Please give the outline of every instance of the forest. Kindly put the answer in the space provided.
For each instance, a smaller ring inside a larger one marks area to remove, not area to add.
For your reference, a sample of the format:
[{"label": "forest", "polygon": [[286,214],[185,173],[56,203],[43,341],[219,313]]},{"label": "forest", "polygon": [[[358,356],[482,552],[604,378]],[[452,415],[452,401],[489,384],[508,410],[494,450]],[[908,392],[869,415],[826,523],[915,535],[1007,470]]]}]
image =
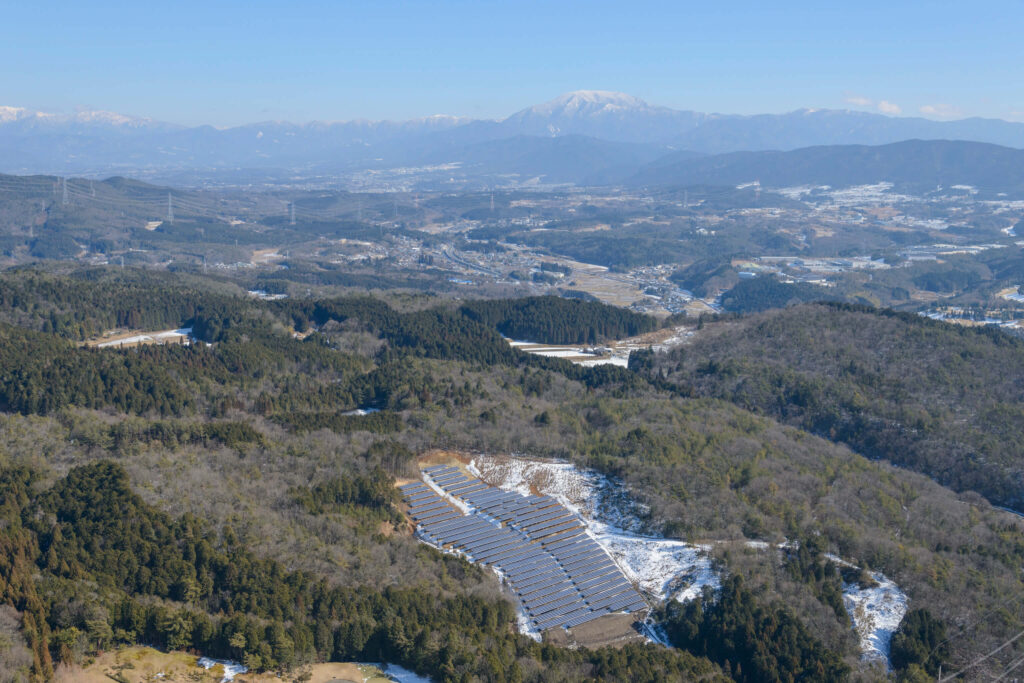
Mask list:
[{"label": "forest", "polygon": [[[317,661],[392,661],[441,681],[684,680],[924,680],[938,666],[963,666],[1024,627],[1024,583],[1024,523],[975,495],[959,494],[919,474],[887,465],[857,443],[742,398],[756,393],[725,392],[717,382],[762,376],[755,363],[726,370],[740,344],[766,343],[758,356],[765,367],[849,316],[844,334],[858,353],[880,353],[857,341],[856,330],[874,325],[891,357],[847,359],[834,375],[887,391],[872,406],[887,410],[887,395],[954,402],[953,376],[931,378],[907,359],[937,345],[987,371],[964,385],[963,406],[991,410],[980,398],[983,381],[1011,407],[1013,380],[995,375],[1019,360],[1019,341],[845,305],[813,305],[706,322],[691,344],[669,354],[636,354],[630,368],[586,367],[516,352],[501,337],[501,324],[530,324],[555,335],[626,334],[650,328],[651,319],[587,302],[538,300],[479,302],[338,292],[325,296],[260,302],[224,279],[136,271],[23,269],[0,276],[0,603],[0,669],[14,671],[11,680],[42,680],[120,644],[143,643],[243,661],[260,670],[290,672]],[[395,479],[415,476],[417,457],[434,448],[561,458],[613,478],[635,504],[644,532],[704,544],[723,580],[723,590],[655,611],[671,647],[650,643],[598,649],[567,649],[516,634],[514,609],[493,574],[416,542],[396,504]],[[893,641],[892,675],[864,663],[841,593],[850,576],[831,557],[883,572],[906,590],[912,609]],[[82,347],[79,342],[131,319],[142,328],[192,327],[196,344],[119,350]],[[803,348],[801,358],[826,381],[833,371]],[[994,671],[1021,654],[1011,646],[990,661]],[[979,481],[998,482],[998,471],[978,466]],[[799,331],[787,315],[819,322]],[[875,377],[884,362],[904,374]]]},{"label": "forest", "polygon": [[690,394],[723,398],[748,409],[848,445],[860,453],[922,472],[957,490],[977,492],[1002,505],[1024,509],[1024,469],[1015,444],[1020,443],[1024,396],[1019,380],[1024,370],[1024,342],[997,329],[956,326],[913,315],[846,304],[800,305],[724,323],[705,332],[694,344],[653,359],[650,374],[668,378]]}]

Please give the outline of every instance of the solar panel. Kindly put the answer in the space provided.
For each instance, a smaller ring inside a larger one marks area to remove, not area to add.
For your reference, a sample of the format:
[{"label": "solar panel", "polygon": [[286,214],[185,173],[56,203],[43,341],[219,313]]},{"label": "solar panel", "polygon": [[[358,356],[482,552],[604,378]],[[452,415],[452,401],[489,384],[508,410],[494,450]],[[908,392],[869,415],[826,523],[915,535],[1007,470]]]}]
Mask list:
[{"label": "solar panel", "polygon": [[517,573],[512,577],[517,586],[528,585],[532,582],[539,580],[546,576],[554,576],[554,572],[548,567],[543,566],[537,567],[530,567],[530,572]]},{"label": "solar panel", "polygon": [[529,531],[546,529],[553,526],[564,525],[572,519],[564,512],[553,515],[529,520],[524,524],[520,525],[522,529]]},{"label": "solar panel", "polygon": [[536,606],[531,612],[534,616],[540,616],[548,612],[567,606],[582,604],[578,594],[564,593],[566,594],[557,594],[542,598],[545,602]]},{"label": "solar panel", "polygon": [[474,525],[474,526],[456,533],[450,534],[448,540],[453,543],[462,544],[482,537],[490,533],[490,530],[482,529]]},{"label": "solar panel", "polygon": [[564,591],[566,588],[565,582],[560,578],[549,578],[549,579],[518,591],[523,600],[527,602],[536,601],[547,595]]},{"label": "solar panel", "polygon": [[584,605],[576,605],[569,611],[563,614],[563,618],[568,622],[585,615],[594,615],[591,609]]},{"label": "solar panel", "polygon": [[611,598],[627,591],[632,591],[632,587],[627,584],[610,584],[610,587],[601,592],[588,597],[587,601],[593,609],[608,603],[608,598]]},{"label": "solar panel", "polygon": [[452,508],[446,504],[443,504],[429,508],[425,508],[412,512],[411,516],[416,519],[425,519],[435,517],[449,512]]},{"label": "solar panel", "polygon": [[553,603],[545,607],[543,611],[538,612],[536,616],[542,620],[548,622],[555,620],[560,620],[561,616],[576,610],[578,603],[572,600],[564,601],[557,603]]},{"label": "solar panel", "polygon": [[504,570],[509,573],[524,578],[529,571],[548,566],[546,559],[541,555],[537,554],[532,546],[527,544],[523,553],[516,557],[506,558],[503,562]]},{"label": "solar panel", "polygon": [[578,592],[570,585],[560,584],[558,585],[546,588],[539,594],[524,596],[523,601],[531,604],[531,611],[536,612],[537,609],[549,603],[562,600],[566,598],[581,599]]},{"label": "solar panel", "polygon": [[584,535],[580,531],[567,530],[554,535],[545,541],[545,546],[548,547],[563,543],[570,541],[574,542]]},{"label": "solar panel", "polygon": [[431,530],[438,532],[447,532],[458,528],[469,523],[470,518],[466,516],[457,513],[457,517],[441,522],[431,521],[430,526]]},{"label": "solar panel", "polygon": [[519,511],[513,515],[513,519],[520,521],[525,521],[535,517],[538,517],[550,514],[556,510],[550,509],[538,510],[532,506],[524,510]]},{"label": "solar panel", "polygon": [[544,572],[528,579],[524,579],[517,582],[517,588],[519,593],[528,592],[546,583],[557,581],[565,581],[564,575],[559,572]]},{"label": "solar panel", "polygon": [[504,502],[504,497],[500,494],[488,495],[484,498],[466,498],[477,507],[486,510],[500,510]]},{"label": "solar panel", "polygon": [[563,537],[551,541],[545,540],[544,545],[549,552],[554,552],[559,549],[571,546],[582,542],[589,539],[580,531],[576,531],[573,535],[566,535],[573,530],[562,531]]},{"label": "solar panel", "polygon": [[598,610],[604,609],[614,611],[620,609],[619,602],[624,606],[634,599],[634,595],[630,595],[625,591],[619,591],[591,600],[587,600],[592,610]]},{"label": "solar panel", "polygon": [[506,570],[516,583],[518,585],[527,584],[546,575],[554,575],[554,570],[544,562],[535,560],[520,567]]},{"label": "solar panel", "polygon": [[555,566],[546,555],[534,551],[526,554],[521,558],[509,562],[507,565],[509,571],[521,571],[527,567]]},{"label": "solar panel", "polygon": [[461,540],[465,537],[477,533],[480,529],[474,524],[472,525],[464,525],[453,528],[440,531],[439,534],[450,542],[452,541]]},{"label": "solar panel", "polygon": [[567,558],[561,563],[564,569],[571,574],[577,569],[586,567],[593,563],[608,557],[602,552],[592,553],[594,552],[585,552],[578,555]]},{"label": "solar panel", "polygon": [[627,610],[629,606],[635,600],[635,596],[627,594],[606,607],[612,611],[616,611]]},{"label": "solar panel", "polygon": [[584,613],[582,613],[577,616],[567,619],[566,626],[570,628],[595,619],[602,615],[588,611]]},{"label": "solar panel", "polygon": [[489,543],[479,543],[475,546],[475,550],[474,554],[483,557],[489,557],[503,554],[508,555],[516,548],[520,547],[522,543],[521,539],[510,537],[502,540]]},{"label": "solar panel", "polygon": [[583,591],[589,591],[602,584],[618,579],[622,579],[621,573],[615,571],[611,571],[611,567],[605,568],[601,567],[584,574],[580,573],[573,576],[574,583]]},{"label": "solar panel", "polygon": [[434,517],[426,518],[422,520],[417,520],[419,524],[424,525],[432,524],[456,518],[461,516],[457,511],[452,510],[450,511]]},{"label": "solar panel", "polygon": [[502,498],[502,492],[498,491],[485,491],[478,494],[476,493],[470,496],[466,496],[466,500],[478,506],[489,505]]},{"label": "solar panel", "polygon": [[419,512],[411,515],[413,519],[420,523],[440,516],[446,514],[446,510],[442,508],[438,508],[436,509]]},{"label": "solar panel", "polygon": [[448,505],[445,501],[439,498],[436,497],[429,499],[410,505],[410,511],[422,511],[442,505]]},{"label": "solar panel", "polygon": [[470,481],[449,489],[454,495],[464,496],[470,493],[478,491],[482,491],[488,488],[486,485],[476,481]]}]

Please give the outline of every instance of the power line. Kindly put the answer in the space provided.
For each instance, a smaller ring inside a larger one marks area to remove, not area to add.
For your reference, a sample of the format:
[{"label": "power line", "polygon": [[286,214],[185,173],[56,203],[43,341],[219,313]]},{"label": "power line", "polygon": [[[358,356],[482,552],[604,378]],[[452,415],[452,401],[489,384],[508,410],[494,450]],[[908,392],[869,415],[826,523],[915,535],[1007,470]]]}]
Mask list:
[{"label": "power line", "polygon": [[1017,640],[1024,636],[1024,631],[1020,631],[1010,639],[1004,642],[993,650],[972,662],[960,670],[943,678],[938,679],[938,683],[952,680],[961,674],[976,666],[1010,645]]}]

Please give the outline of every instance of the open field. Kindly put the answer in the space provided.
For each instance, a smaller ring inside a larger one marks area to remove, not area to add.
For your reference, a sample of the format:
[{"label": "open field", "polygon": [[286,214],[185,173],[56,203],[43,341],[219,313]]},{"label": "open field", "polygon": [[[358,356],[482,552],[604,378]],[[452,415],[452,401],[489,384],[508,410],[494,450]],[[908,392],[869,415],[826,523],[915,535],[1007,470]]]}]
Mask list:
[{"label": "open field", "polygon": [[[224,679],[224,668],[219,665],[206,670],[198,664],[199,657],[182,652],[163,652],[147,647],[129,647],[100,654],[89,666],[60,667],[54,679],[59,683],[109,683],[114,680],[129,683],[141,683],[153,681],[176,682],[215,682]],[[233,676],[234,683],[281,683],[294,680],[306,674],[308,683],[385,683],[392,680],[373,665],[331,662],[305,666],[282,677],[271,673],[238,673]]]},{"label": "open field", "polygon": [[189,344],[191,340],[191,328],[180,328],[156,331],[130,330],[117,330],[109,331],[101,336],[90,339],[80,343],[81,346],[93,348],[130,348],[143,345],[182,344]]}]

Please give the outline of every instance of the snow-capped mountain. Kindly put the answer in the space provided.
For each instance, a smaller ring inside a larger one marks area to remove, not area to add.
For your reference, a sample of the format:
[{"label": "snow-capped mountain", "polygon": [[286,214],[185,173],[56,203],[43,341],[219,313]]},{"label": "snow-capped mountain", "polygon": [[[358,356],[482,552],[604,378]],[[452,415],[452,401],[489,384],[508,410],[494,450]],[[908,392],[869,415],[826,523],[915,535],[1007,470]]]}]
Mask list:
[{"label": "snow-capped mountain", "polygon": [[582,90],[565,94],[547,102],[524,109],[501,121],[502,130],[511,134],[548,136],[569,135],[584,135],[613,141],[645,143],[667,143],[698,126],[707,119],[708,115],[651,105],[638,98],[622,93],[591,90]]},{"label": "snow-capped mountain", "polygon": [[600,160],[599,168],[610,170],[621,164],[626,177],[639,170],[634,164],[673,150],[710,154],[739,151],[788,150],[819,145],[879,145],[911,139],[956,139],[1024,148],[1024,124],[978,118],[947,122],[837,110],[801,110],[789,113],[748,116],[708,114],[653,105],[627,94],[583,89],[522,110],[500,120],[478,120],[449,116],[433,116],[405,121],[355,121],[295,123],[267,121],[223,129],[208,126],[188,127],[103,111],[80,111],[70,114],[55,114],[13,107],[0,107],[0,173],[129,173],[135,171],[245,169],[315,169],[319,172],[459,162],[469,174],[475,166],[496,173],[512,162],[540,177],[552,163],[551,177],[570,178],[576,171],[561,162],[578,158],[579,180],[592,177],[584,160]]}]

